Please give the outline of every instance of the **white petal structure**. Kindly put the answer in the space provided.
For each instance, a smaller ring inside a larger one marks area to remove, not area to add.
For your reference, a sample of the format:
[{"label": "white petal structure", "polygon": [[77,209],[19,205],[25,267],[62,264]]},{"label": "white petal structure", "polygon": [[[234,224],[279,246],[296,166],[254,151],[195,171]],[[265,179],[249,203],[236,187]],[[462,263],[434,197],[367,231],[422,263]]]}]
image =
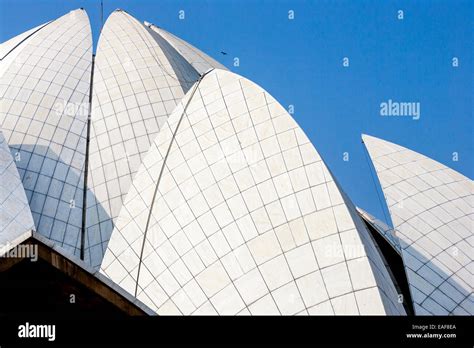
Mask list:
[{"label": "white petal structure", "polygon": [[311,143],[286,110],[261,88],[241,76],[218,68],[207,73],[189,91],[168,119],[152,144],[132,183],[119,216],[101,267],[102,272],[160,314],[404,314],[402,306],[398,304],[396,291],[369,234],[349,200],[342,192]]},{"label": "white petal structure", "polygon": [[13,51],[17,49],[20,45],[48,23],[45,23],[29,30],[14,37],[4,42],[0,45],[0,58],[2,61],[1,65],[2,63],[3,65],[3,60],[6,59],[9,54],[13,53]]},{"label": "white petal structure", "polygon": [[111,14],[105,24],[100,37],[95,62],[91,121],[92,119],[88,185],[89,189],[87,205],[87,241],[88,251],[86,256],[93,266],[99,266],[116,219],[134,176],[152,142],[171,113],[187,91],[199,78],[199,72],[187,61],[163,37],[122,10],[117,10]]},{"label": "white petal structure", "polygon": [[401,254],[401,250],[400,243],[394,229],[382,221],[376,218],[361,208],[357,207],[357,210],[361,217],[373,227],[378,233],[382,235],[385,239],[393,248],[398,254]]},{"label": "white petal structure", "polygon": [[28,39],[32,36],[39,30],[51,22],[47,23],[43,24],[14,37],[0,45],[0,75],[1,77],[8,68],[12,62],[14,62],[17,56],[24,46],[25,46]]},{"label": "white petal structure", "polygon": [[38,26],[0,45],[0,252],[32,230],[47,238],[72,259],[85,252],[84,261],[154,310],[156,314],[282,314],[406,314],[386,264],[360,215],[389,241],[404,259],[416,314],[473,314],[473,183],[468,178],[432,160],[397,145],[364,135],[388,203],[396,232],[371,215],[355,208],[302,130],[284,108],[259,86],[232,72],[190,44],[151,23],[141,23],[122,10],[113,11],[102,29],[95,59],[92,54],[92,39],[88,18],[84,10],[75,10],[57,19]]},{"label": "white petal structure", "polygon": [[0,126],[13,155],[17,158],[15,162],[26,193],[37,231],[75,255],[79,252],[83,194],[83,171],[85,155],[85,141],[92,57],[92,43],[90,27],[87,15],[83,10],[75,10],[45,25],[34,29],[4,44],[2,48],[7,54],[1,65],[2,73],[0,77]]},{"label": "white petal structure", "polygon": [[145,23],[148,27],[160,35],[165,40],[176,49],[179,54],[194,67],[199,74],[203,74],[210,69],[217,68],[227,70],[224,66],[195,47],[170,33],[165,30],[145,21]]},{"label": "white petal structure", "polygon": [[10,150],[3,136],[3,134],[0,130],[0,256],[3,249],[8,249],[8,243],[10,243],[27,231],[34,230],[34,224],[27,199],[14,161],[10,153]]},{"label": "white petal structure", "polygon": [[364,135],[363,140],[373,162],[388,204],[394,227],[401,244],[403,260],[405,265],[416,315],[434,314],[438,315],[447,314],[474,315],[473,293],[474,281],[472,260],[474,240],[473,224],[474,216],[474,188],[472,180],[449,168],[425,156],[395,144],[373,137]]}]

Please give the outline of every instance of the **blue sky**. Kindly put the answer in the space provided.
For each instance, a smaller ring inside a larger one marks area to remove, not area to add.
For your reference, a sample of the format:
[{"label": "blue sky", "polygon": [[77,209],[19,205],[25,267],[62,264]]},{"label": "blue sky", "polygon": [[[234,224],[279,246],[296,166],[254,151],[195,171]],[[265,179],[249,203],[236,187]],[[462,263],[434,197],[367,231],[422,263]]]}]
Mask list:
[{"label": "blue sky", "polygon": [[[382,219],[384,215],[359,134],[366,133],[409,147],[455,169],[472,179],[474,175],[472,99],[473,91],[473,1],[412,1],[290,1],[260,0],[248,1],[200,0],[182,1],[160,0],[115,1],[104,0],[104,21],[115,8],[122,8],[138,19],[154,23],[190,42],[234,71],[256,82],[273,95],[283,106],[294,105],[294,117],[312,141],[344,189],[356,204]],[[0,0],[0,41],[4,41],[26,30],[80,7],[85,8],[89,16],[96,46],[101,24],[100,0]],[[421,114],[419,120],[406,117],[380,117],[380,103],[390,100],[402,102],[420,102]],[[239,57],[240,67],[233,67],[233,57]],[[453,56],[460,60],[457,69],[452,66]],[[178,19],[179,10],[185,10],[185,20]],[[398,10],[404,10],[404,20],[397,19]],[[343,57],[349,57],[349,67],[343,67]],[[452,161],[452,152],[460,154],[457,162]],[[294,20],[288,19],[288,10],[294,10]],[[349,161],[343,161],[343,152],[349,152]],[[223,50],[229,54],[225,57],[219,53]]]}]

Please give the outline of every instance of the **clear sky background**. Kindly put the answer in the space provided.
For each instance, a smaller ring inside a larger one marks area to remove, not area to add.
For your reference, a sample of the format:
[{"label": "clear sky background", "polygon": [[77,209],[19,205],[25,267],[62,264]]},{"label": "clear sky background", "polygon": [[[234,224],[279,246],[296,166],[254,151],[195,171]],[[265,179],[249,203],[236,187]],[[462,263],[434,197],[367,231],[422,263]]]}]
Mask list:
[{"label": "clear sky background", "polygon": [[[294,105],[294,117],[309,137],[344,189],[355,203],[383,220],[384,213],[374,183],[360,135],[366,133],[394,142],[426,155],[470,177],[474,178],[473,133],[473,0],[387,1],[340,0],[336,1],[204,0],[175,1],[167,0],[104,0],[104,22],[113,10],[120,8],[142,21],[146,20],[162,27],[196,46],[237,73],[256,82],[274,96],[283,106]],[[62,15],[73,9],[83,7],[88,12],[96,47],[101,25],[100,0],[0,0],[0,42],[4,41],[33,27]],[[380,103],[389,100],[403,102],[421,102],[421,117],[416,121],[408,117],[380,117]],[[239,57],[240,67],[233,67],[233,57]],[[453,69],[452,58],[459,58],[459,66]],[[185,10],[185,20],[178,19],[179,10]],[[404,10],[404,20],[397,19],[398,10]],[[349,57],[349,67],[343,67],[343,57]],[[288,20],[289,10],[294,10],[295,18]],[[343,161],[343,152],[349,152],[349,161]],[[460,154],[457,162],[452,161],[453,152]]]}]

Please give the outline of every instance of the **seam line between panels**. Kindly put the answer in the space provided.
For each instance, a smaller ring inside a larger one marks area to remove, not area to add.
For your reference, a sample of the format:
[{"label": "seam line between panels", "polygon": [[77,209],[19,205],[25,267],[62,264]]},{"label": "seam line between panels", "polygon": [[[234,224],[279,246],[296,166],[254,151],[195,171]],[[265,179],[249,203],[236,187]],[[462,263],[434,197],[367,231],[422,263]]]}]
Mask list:
[{"label": "seam line between panels", "polygon": [[88,180],[89,155],[90,143],[91,114],[92,110],[93,88],[94,73],[95,63],[95,54],[92,54],[91,71],[90,85],[89,94],[89,107],[86,128],[87,128],[86,139],[86,147],[84,167],[84,175],[83,194],[82,217],[81,241],[80,252],[80,259],[84,260],[85,245],[86,223],[87,202]]},{"label": "seam line between panels", "polygon": [[184,107],[181,115],[176,127],[174,131],[171,139],[170,144],[163,160],[163,164],[160,171],[156,184],[149,210],[142,243],[139,260],[137,276],[135,289],[134,296],[137,297],[139,279],[142,261],[145,243],[151,217],[158,190],[159,185],[166,165],[167,160],[174,142],[181,123],[183,119],[187,109],[193,98],[195,93],[198,89],[200,84],[204,77],[214,69],[212,69],[201,75],[197,82],[194,86],[192,91]]},{"label": "seam line between panels", "polygon": [[48,25],[52,23],[57,20],[53,20],[46,23],[36,30],[23,39],[7,52],[4,56],[0,58],[0,62],[1,61],[4,59],[18,47],[27,40],[37,33],[42,29]]}]

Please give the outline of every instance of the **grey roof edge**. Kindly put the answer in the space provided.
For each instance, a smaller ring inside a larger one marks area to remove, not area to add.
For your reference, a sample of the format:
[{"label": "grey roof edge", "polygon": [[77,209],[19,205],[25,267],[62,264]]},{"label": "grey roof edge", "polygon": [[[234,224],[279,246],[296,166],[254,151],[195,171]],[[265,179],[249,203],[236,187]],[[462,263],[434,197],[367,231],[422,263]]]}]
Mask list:
[{"label": "grey roof edge", "polygon": [[125,290],[97,270],[94,269],[83,261],[67,252],[66,250],[46,237],[32,230],[29,230],[2,247],[0,250],[0,257],[4,257],[7,256],[8,251],[30,238],[32,238],[40,242],[53,250],[88,273],[113,290],[147,314],[151,316],[157,315],[155,312],[142,302],[130,294]]},{"label": "grey roof edge", "polygon": [[33,232],[32,237],[51,248],[53,250],[57,252],[67,259],[95,277],[103,283],[114,290],[129,301],[149,315],[156,315],[156,313],[142,302],[130,294],[122,288],[117,284],[94,268],[78,258],[72,255],[66,251],[60,246],[37,232]]},{"label": "grey roof edge", "polygon": [[6,244],[0,245],[0,258],[3,257],[7,257],[7,253],[12,249],[20,244],[29,238],[32,237],[35,232],[33,230],[29,230],[18,236],[12,240],[7,242]]}]

